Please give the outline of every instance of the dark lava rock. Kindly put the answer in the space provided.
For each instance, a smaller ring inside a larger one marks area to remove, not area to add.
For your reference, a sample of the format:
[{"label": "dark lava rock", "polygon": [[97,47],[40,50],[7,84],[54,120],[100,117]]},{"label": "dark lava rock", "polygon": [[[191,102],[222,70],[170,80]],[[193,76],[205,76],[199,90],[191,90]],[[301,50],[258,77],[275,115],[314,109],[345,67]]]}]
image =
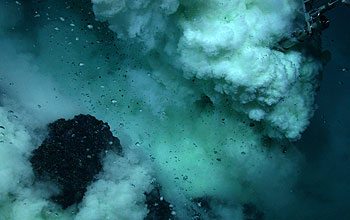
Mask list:
[{"label": "dark lava rock", "polygon": [[102,160],[108,150],[112,150],[121,154],[121,148],[119,139],[113,136],[108,124],[101,121],[90,115],[79,115],[70,120],[60,119],[48,125],[48,135],[41,145],[37,149],[33,151],[30,159],[36,179],[52,183],[59,187],[60,193],[51,198],[53,201],[65,208],[75,203],[79,203],[82,199],[88,185],[93,181],[95,177],[100,171],[102,167]]},{"label": "dark lava rock", "polygon": [[149,211],[148,215],[143,219],[146,220],[174,220],[174,216],[170,213],[174,210],[173,209],[170,205],[170,203],[165,200],[160,194],[159,189],[158,187],[155,187],[150,193],[146,194],[146,201],[147,207]]},{"label": "dark lava rock", "polygon": [[211,208],[210,205],[211,198],[207,196],[203,196],[205,197],[200,197],[193,199],[192,200],[195,206],[195,209],[192,210],[196,213],[195,214],[192,218],[193,220],[210,219],[217,219],[218,217],[213,213]]},{"label": "dark lava rock", "polygon": [[258,209],[254,204],[248,203],[243,205],[243,213],[245,218],[243,219],[248,220],[264,220],[264,213],[259,210]]}]

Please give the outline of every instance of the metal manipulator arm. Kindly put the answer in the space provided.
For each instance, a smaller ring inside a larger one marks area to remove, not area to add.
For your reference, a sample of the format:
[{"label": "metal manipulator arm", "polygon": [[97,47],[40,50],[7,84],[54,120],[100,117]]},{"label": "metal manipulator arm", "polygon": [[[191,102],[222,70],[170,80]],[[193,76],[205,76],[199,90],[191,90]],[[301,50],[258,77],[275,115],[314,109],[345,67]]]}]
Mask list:
[{"label": "metal manipulator arm", "polygon": [[323,14],[337,6],[342,4],[350,6],[350,0],[332,0],[316,8],[307,11],[307,8],[312,8],[312,0],[303,0],[303,9],[302,13],[304,14],[305,20],[305,25],[303,29],[299,29],[293,32],[291,36],[280,41],[277,46],[277,49],[284,51],[286,51],[296,45],[304,41],[309,38],[313,35],[317,33],[321,33],[325,29],[329,27],[329,22],[328,18]]}]

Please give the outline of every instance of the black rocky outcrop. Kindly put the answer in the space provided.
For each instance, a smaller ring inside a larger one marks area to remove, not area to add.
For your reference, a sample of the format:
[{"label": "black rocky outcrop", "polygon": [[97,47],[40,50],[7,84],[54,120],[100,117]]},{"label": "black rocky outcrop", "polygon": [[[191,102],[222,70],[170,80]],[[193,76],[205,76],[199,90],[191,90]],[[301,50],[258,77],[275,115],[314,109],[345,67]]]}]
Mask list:
[{"label": "black rocky outcrop", "polygon": [[119,139],[113,136],[108,124],[101,121],[90,115],[79,115],[70,120],[60,119],[48,125],[48,135],[41,145],[37,149],[33,151],[30,159],[36,179],[41,181],[53,183],[60,189],[60,193],[52,197],[53,201],[65,208],[73,204],[78,203],[82,200],[87,186],[91,183],[102,168],[102,160],[106,153],[111,150],[115,151],[121,154],[121,148]]},{"label": "black rocky outcrop", "polygon": [[244,219],[247,220],[264,220],[264,213],[258,209],[255,205],[251,203],[248,203],[243,205],[243,209]]},{"label": "black rocky outcrop", "polygon": [[173,208],[170,203],[165,200],[160,194],[159,187],[155,187],[150,193],[146,193],[146,201],[147,207],[149,211],[148,215],[143,219],[146,220],[171,220],[175,219],[173,214],[172,216]]}]

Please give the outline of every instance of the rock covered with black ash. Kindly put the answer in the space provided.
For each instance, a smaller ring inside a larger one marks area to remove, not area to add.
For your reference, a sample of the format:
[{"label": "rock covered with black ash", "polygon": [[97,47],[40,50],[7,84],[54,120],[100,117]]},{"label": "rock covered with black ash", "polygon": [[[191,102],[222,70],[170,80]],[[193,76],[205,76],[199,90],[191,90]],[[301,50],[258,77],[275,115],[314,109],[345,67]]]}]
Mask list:
[{"label": "rock covered with black ash", "polygon": [[76,116],[70,120],[60,119],[48,125],[48,135],[41,145],[37,149],[33,151],[30,159],[36,179],[41,181],[53,183],[60,189],[60,193],[52,197],[53,201],[62,206],[62,208],[66,208],[73,204],[78,203],[82,200],[87,187],[95,178],[102,168],[102,160],[107,152],[112,150],[121,154],[122,150],[119,139],[113,136],[108,124],[90,115],[81,115]]}]

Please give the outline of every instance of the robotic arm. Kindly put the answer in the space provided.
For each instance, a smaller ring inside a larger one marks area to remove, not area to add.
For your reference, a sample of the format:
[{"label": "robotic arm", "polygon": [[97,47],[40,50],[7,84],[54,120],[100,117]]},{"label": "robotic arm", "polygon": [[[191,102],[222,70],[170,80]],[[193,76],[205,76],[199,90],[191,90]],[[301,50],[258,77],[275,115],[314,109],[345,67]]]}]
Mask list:
[{"label": "robotic arm", "polygon": [[325,29],[329,27],[329,21],[327,17],[322,14],[332,9],[341,4],[345,5],[350,6],[350,0],[332,0],[316,8],[312,9],[313,0],[303,0],[303,7],[302,12],[304,15],[306,24],[303,29],[296,30],[289,38],[284,39],[278,43],[278,49],[283,51],[287,51],[287,50],[309,38],[313,35],[317,33],[321,33]]}]

